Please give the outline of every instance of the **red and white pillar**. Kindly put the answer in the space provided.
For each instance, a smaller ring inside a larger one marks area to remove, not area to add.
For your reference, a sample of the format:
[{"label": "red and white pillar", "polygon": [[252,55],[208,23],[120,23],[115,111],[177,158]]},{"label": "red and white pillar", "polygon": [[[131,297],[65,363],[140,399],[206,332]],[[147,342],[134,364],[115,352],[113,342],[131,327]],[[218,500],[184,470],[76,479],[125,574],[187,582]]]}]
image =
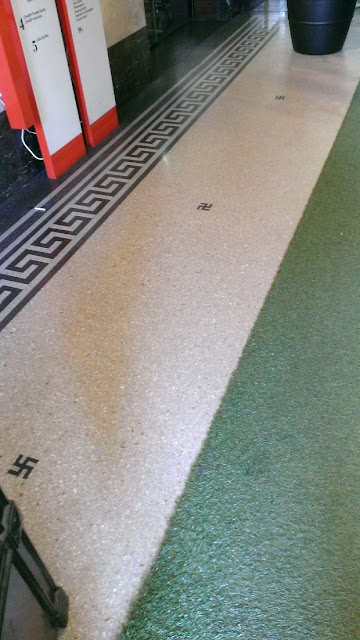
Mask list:
[{"label": "red and white pillar", "polygon": [[86,142],[93,147],[97,144],[118,126],[118,120],[114,93],[100,5],[99,0],[57,0],[65,40],[67,49]]},{"label": "red and white pillar", "polygon": [[23,79],[14,81],[19,85],[25,82],[29,101],[33,112],[33,119],[47,174],[51,178],[56,178],[83,156],[86,151],[69,69],[55,0],[0,0],[6,16],[9,32],[16,30],[22,49],[23,59],[17,54],[17,63],[22,70]]},{"label": "red and white pillar", "polygon": [[34,124],[34,112],[29,97],[30,80],[29,80],[20,42],[15,25],[9,20],[2,0],[0,0],[0,91],[6,104],[7,116],[11,127],[15,129],[26,129]]}]

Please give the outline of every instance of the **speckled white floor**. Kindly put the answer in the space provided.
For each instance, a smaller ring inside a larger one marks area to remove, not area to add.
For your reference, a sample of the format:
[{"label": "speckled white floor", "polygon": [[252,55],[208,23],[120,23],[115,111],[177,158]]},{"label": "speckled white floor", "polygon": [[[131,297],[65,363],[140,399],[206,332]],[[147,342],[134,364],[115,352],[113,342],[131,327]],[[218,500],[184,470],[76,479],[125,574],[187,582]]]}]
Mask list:
[{"label": "speckled white floor", "polygon": [[[8,497],[16,500],[24,515],[26,528],[57,583],[62,585],[71,599],[70,621],[62,640],[114,640],[143,576],[152,562],[170,515],[238,359],[333,142],[359,80],[360,58],[360,28],[356,18],[342,53],[321,57],[303,56],[293,53],[286,24],[220,97],[87,242],[0,334],[2,451],[0,461],[1,484]],[[27,481],[6,473],[20,452],[40,460]],[[200,203],[213,204],[207,212],[197,208]]]}]

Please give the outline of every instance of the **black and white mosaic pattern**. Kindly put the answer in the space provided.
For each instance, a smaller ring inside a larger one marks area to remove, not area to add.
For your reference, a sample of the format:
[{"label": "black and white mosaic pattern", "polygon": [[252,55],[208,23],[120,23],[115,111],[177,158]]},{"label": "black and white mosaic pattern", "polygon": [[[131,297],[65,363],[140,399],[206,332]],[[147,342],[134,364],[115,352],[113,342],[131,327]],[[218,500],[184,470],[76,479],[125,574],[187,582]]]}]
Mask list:
[{"label": "black and white mosaic pattern", "polygon": [[232,81],[278,30],[278,23],[273,24],[265,23],[263,17],[253,16],[195,68],[125,130],[112,139],[107,146],[84,167],[75,172],[63,185],[37,205],[37,210],[30,211],[0,238],[0,330],[16,314],[96,229]]}]

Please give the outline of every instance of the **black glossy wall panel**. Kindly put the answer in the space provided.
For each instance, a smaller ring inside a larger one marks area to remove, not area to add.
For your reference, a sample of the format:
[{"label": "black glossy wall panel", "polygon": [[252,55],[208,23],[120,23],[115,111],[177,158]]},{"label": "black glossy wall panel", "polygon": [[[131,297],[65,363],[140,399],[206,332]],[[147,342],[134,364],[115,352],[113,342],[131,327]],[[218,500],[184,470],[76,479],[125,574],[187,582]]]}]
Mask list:
[{"label": "black glossy wall panel", "polygon": [[[43,170],[43,162],[34,159],[30,154],[23,146],[20,139],[20,131],[10,129],[6,113],[2,112],[0,115],[0,201],[2,201],[16,190],[22,187],[33,177]],[[26,141],[33,150],[36,155],[40,156],[40,152],[37,143],[36,136],[26,132]]]},{"label": "black glossy wall panel", "polygon": [[144,27],[113,46],[108,50],[116,100],[118,106],[138,94],[148,83],[150,79],[150,51],[147,32],[147,28]]}]

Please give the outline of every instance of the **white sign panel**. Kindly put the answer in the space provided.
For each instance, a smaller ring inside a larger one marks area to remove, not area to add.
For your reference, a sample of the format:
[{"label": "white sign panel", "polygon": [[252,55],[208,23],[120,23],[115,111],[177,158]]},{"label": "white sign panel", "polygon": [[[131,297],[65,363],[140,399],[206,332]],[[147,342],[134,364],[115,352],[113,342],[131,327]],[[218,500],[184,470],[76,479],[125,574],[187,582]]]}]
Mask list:
[{"label": "white sign panel", "polygon": [[40,118],[50,155],[54,154],[81,133],[81,128],[63,41],[55,0],[10,0],[15,18]]},{"label": "white sign panel", "polygon": [[109,111],[115,107],[115,100],[105,37],[103,22],[99,0],[65,0],[67,8],[80,77],[90,126]]}]

